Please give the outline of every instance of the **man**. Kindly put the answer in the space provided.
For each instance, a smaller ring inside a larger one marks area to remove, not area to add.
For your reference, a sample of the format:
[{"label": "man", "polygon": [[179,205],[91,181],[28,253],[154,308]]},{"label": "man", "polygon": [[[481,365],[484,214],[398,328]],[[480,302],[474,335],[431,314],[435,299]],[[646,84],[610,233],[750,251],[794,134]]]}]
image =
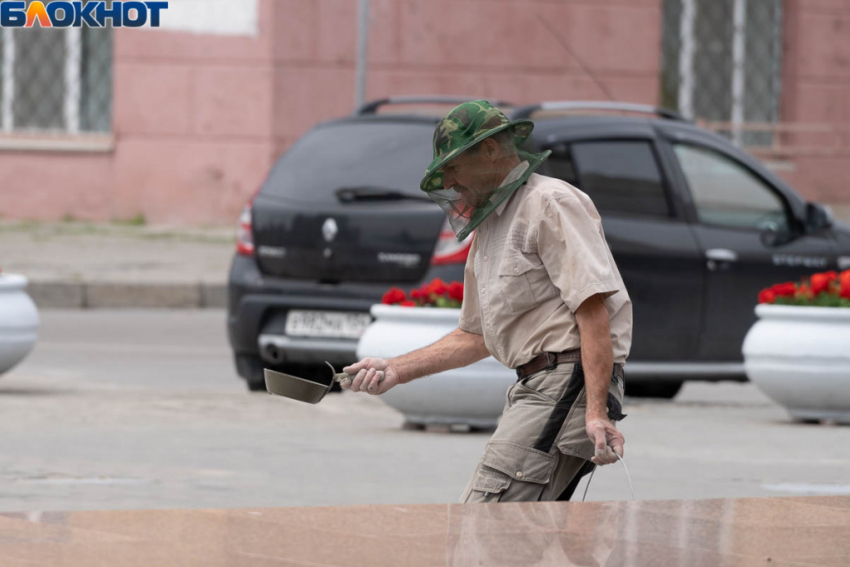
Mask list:
[{"label": "man", "polygon": [[[550,153],[534,154],[520,149],[534,126],[530,120],[509,121],[505,115],[485,101],[471,101],[454,108],[437,126],[434,138],[434,158],[420,187],[445,210],[459,241],[476,229],[464,273],[464,296],[458,329],[431,345],[392,359],[367,358],[343,369],[355,378],[342,384],[344,389],[376,395],[417,378],[470,364],[491,355],[517,372],[518,381],[509,389],[503,415],[460,501],[468,502],[569,500],[581,477],[598,465],[615,463],[623,453],[624,437],[614,424],[625,416],[620,412],[624,389],[623,366],[631,345],[632,305],[605,239],[599,215],[588,196],[568,183],[533,172]],[[377,369],[385,371],[385,380],[378,382]]]}]

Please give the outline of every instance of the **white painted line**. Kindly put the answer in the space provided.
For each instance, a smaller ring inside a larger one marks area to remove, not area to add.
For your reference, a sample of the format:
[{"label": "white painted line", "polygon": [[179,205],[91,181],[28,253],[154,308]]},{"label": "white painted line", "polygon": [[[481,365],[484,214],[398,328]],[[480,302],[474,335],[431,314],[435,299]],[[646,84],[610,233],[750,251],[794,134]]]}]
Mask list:
[{"label": "white painted line", "polygon": [[130,485],[147,484],[151,482],[151,479],[139,478],[112,478],[106,477],[84,478],[52,477],[46,477],[42,478],[35,478],[21,479],[16,482],[31,484],[60,485]]}]

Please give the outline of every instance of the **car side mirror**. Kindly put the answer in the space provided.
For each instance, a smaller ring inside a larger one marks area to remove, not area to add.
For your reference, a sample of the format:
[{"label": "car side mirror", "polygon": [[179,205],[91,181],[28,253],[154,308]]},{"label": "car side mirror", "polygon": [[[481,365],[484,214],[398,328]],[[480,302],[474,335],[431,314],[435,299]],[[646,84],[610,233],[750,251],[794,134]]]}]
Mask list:
[{"label": "car side mirror", "polygon": [[832,227],[834,220],[834,216],[829,206],[818,203],[810,202],[806,206],[806,211],[805,226],[806,232],[816,232],[822,229]]}]

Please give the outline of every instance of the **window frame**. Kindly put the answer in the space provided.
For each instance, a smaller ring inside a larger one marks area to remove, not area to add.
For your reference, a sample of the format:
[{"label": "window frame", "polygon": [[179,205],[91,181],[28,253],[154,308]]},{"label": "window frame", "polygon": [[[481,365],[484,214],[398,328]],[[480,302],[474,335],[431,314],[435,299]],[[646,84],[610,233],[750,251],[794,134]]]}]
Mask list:
[{"label": "window frame", "polygon": [[[722,130],[739,146],[769,146],[773,134],[769,132],[749,132],[741,126],[753,122],[777,123],[781,118],[783,53],[782,46],[786,38],[787,11],[780,0],[766,0],[758,9],[744,0],[737,1],[727,13],[707,0],[664,0],[661,7],[662,19],[662,45],[660,66],[663,104],[677,109],[689,119],[700,118],[722,123]],[[713,39],[721,44],[726,56],[721,58],[721,66],[706,64],[713,57],[706,41],[698,37],[706,32],[699,25],[707,16],[711,20],[719,13],[723,18],[714,20]],[[723,86],[718,92],[729,97],[721,103],[700,101],[699,88],[720,78]],[[776,59],[765,61],[764,52]],[[727,28],[729,32],[728,37],[723,33]],[[745,73],[748,68],[756,73]]]},{"label": "window frame", "polygon": [[[106,153],[113,152],[115,145],[114,104],[114,92],[110,92],[109,131],[85,130],[81,127],[82,117],[81,101],[83,80],[84,46],[83,29],[70,27],[53,33],[63,33],[66,52],[60,73],[56,77],[63,85],[62,106],[62,128],[42,128],[18,127],[15,118],[16,79],[15,72],[18,57],[14,34],[22,32],[14,28],[0,29],[0,41],[4,45],[0,59],[0,71],[2,86],[0,90],[0,150],[27,151]],[[114,67],[114,59],[109,63]]]},{"label": "window frame", "polygon": [[[637,220],[666,222],[683,220],[680,210],[674,197],[674,189],[669,177],[655,138],[639,136],[618,136],[611,137],[566,138],[548,141],[543,150],[552,149],[558,146],[565,146],[570,157],[578,184],[576,187],[585,192],[581,185],[582,174],[580,165],[576,160],[572,148],[577,144],[609,144],[641,142],[647,144],[654,159],[659,175],[662,189],[669,213],[665,216],[660,216],[645,214],[631,214],[621,211],[616,211],[597,207],[600,215]],[[548,168],[547,174],[552,172]]]},{"label": "window frame", "polygon": [[737,231],[748,233],[761,234],[765,230],[754,227],[733,226],[708,222],[700,219],[698,208],[688,177],[676,151],[676,146],[686,146],[717,155],[729,161],[750,174],[778,198],[782,204],[788,223],[789,230],[796,233],[800,232],[800,223],[786,194],[762,174],[731,153],[724,151],[716,146],[702,143],[689,139],[668,140],[670,153],[675,162],[675,166],[678,170],[683,189],[687,194],[688,205],[691,210],[693,224],[717,229]]}]

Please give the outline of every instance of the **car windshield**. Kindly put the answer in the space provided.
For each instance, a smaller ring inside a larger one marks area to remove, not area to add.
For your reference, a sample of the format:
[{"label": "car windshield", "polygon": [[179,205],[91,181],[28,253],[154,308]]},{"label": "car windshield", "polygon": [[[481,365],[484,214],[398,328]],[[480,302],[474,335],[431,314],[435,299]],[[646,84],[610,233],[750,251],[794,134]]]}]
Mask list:
[{"label": "car windshield", "polygon": [[271,172],[262,192],[267,195],[305,201],[336,199],[336,191],[342,188],[379,188],[419,197],[424,196],[418,185],[432,156],[431,142],[434,128],[430,124],[398,121],[356,123],[348,122],[319,126],[308,133],[281,157]]}]

